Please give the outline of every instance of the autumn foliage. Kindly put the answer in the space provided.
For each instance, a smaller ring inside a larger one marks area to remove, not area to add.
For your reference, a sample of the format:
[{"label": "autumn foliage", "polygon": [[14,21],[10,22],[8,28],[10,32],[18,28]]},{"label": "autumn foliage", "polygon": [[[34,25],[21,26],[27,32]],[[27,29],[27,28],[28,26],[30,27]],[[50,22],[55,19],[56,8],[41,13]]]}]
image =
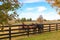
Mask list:
[{"label": "autumn foliage", "polygon": [[39,23],[43,23],[43,18],[41,14],[37,19],[38,24]]},{"label": "autumn foliage", "polygon": [[57,10],[59,15],[60,13],[60,0],[45,0],[50,4],[52,4],[50,5],[54,8],[56,8],[56,12]]}]

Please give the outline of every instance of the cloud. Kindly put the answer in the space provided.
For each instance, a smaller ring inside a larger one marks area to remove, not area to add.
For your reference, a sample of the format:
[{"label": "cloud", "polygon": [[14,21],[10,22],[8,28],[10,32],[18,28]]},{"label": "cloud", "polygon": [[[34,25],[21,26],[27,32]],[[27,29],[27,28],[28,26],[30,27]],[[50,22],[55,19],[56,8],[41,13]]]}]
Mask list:
[{"label": "cloud", "polygon": [[47,8],[43,6],[39,6],[41,7],[37,7],[38,12],[42,12],[46,10],[47,10]]},{"label": "cloud", "polygon": [[33,11],[40,12],[40,13],[45,11],[46,10],[48,9],[44,6],[38,6],[38,7],[26,8],[26,11]]},{"label": "cloud", "polygon": [[60,19],[60,15],[56,14],[58,13],[52,12],[47,12],[49,13],[44,13],[42,14],[45,19],[50,20],[55,20]]},{"label": "cloud", "polygon": [[27,11],[30,11],[34,9],[35,8],[26,8]]},{"label": "cloud", "polygon": [[31,3],[40,2],[44,2],[46,0],[23,0],[24,3]]},{"label": "cloud", "polygon": [[28,18],[33,18],[31,19],[36,20],[39,16],[40,15],[32,12],[28,12],[26,13],[22,13],[20,14],[20,18],[25,18],[23,17]]}]

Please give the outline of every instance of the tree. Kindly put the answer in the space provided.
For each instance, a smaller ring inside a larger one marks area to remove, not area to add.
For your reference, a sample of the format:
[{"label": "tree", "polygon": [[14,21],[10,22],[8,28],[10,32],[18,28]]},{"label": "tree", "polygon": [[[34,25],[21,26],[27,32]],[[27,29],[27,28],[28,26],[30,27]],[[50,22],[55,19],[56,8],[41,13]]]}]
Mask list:
[{"label": "tree", "polygon": [[60,21],[60,19],[56,20],[59,21]]},{"label": "tree", "polygon": [[41,14],[37,19],[37,22],[42,23],[43,23],[43,18]]},{"label": "tree", "polygon": [[32,21],[32,18],[28,19],[26,20],[28,21]]},{"label": "tree", "polygon": [[[1,3],[2,1],[2,4],[0,6],[0,23],[1,25],[10,24],[7,22],[11,19],[16,18],[16,12],[14,12],[14,13],[9,15],[8,13],[9,11],[13,11],[19,8],[20,6],[21,8],[21,5],[18,0],[0,0]],[[0,30],[3,30],[3,26],[2,29]]]},{"label": "tree", "polygon": [[48,21],[45,19],[43,19],[43,21]]},{"label": "tree", "polygon": [[30,18],[30,21],[32,21],[32,18]]},{"label": "tree", "polygon": [[59,15],[60,13],[60,0],[45,0],[50,4],[51,4],[52,7],[56,8],[56,12],[57,10]]},{"label": "tree", "polygon": [[26,20],[26,18],[22,18],[21,21],[21,22],[25,22]]}]

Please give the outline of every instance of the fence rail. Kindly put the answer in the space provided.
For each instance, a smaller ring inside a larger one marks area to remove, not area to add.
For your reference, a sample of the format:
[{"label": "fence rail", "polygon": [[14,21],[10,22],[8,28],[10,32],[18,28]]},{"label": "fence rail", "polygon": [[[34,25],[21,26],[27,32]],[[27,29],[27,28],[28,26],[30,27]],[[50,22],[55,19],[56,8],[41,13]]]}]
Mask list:
[{"label": "fence rail", "polygon": [[[46,24],[33,24],[25,25],[27,24],[16,25],[4,26],[0,26],[0,27],[4,27],[3,33],[0,29],[0,39],[6,39],[9,38],[7,39],[11,40],[12,37],[22,36],[26,35],[29,36],[31,34],[35,34],[44,32],[48,31],[46,32],[56,31],[60,30],[60,23],[50,23]],[[42,26],[41,27],[41,25],[42,25]]]}]

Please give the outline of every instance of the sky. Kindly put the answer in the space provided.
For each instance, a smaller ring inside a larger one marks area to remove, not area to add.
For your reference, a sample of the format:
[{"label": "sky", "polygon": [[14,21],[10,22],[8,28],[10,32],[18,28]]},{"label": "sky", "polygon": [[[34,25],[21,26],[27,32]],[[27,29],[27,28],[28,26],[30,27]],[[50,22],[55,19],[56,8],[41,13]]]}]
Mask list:
[{"label": "sky", "polygon": [[56,8],[52,8],[50,4],[49,4],[44,0],[20,0],[18,1],[22,3],[21,9],[20,7],[17,11],[18,15],[19,13],[19,18],[28,18],[26,19],[31,18],[34,20],[35,20],[41,15],[42,15],[44,19],[51,20],[55,20],[60,19],[60,15],[58,15],[58,14],[55,9]]},{"label": "sky", "polygon": [[59,19],[60,15],[58,15],[58,14],[55,9],[56,8],[52,8],[50,4],[49,4],[44,0],[19,0],[21,1],[23,5],[18,11],[18,14],[20,10],[20,16],[18,17],[22,18],[26,17],[24,18],[33,18],[31,19],[35,20],[41,15],[42,15],[44,19],[51,20],[55,20],[60,19],[60,17]]},{"label": "sky", "polygon": [[49,4],[44,0],[20,0],[20,3],[21,1],[23,5],[18,11],[18,12],[20,16],[18,17],[22,18],[26,17],[24,18],[33,18],[31,19],[35,20],[41,15],[42,15],[44,19],[51,20],[55,20],[60,19],[60,15],[56,12],[55,8],[52,8],[50,4]]}]

